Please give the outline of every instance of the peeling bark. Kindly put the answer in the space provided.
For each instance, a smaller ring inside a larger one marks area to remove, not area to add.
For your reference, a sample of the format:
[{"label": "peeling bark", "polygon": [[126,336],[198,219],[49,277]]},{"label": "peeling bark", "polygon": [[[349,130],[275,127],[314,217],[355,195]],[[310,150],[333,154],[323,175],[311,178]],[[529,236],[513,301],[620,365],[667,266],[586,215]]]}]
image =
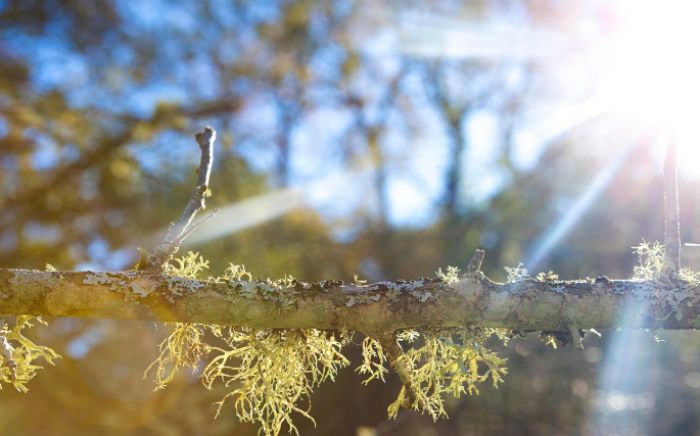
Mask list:
[{"label": "peeling bark", "polygon": [[337,281],[310,283],[295,282],[289,287],[279,288],[268,282],[256,282],[219,280],[201,281],[165,275],[150,271],[94,272],[54,272],[14,269],[0,269],[0,314],[82,317],[241,325],[259,328],[294,328],[347,329],[365,332],[391,332],[407,328],[495,327],[524,331],[549,330],[568,331],[573,324],[580,329],[602,329],[619,327],[625,309],[625,327],[660,329],[692,329],[700,327],[700,289],[697,285],[677,280],[659,282],[630,280],[538,281],[530,279],[506,284],[494,283],[486,278],[466,276],[456,283],[449,284],[438,278],[413,281],[383,282],[365,285],[347,284]]}]

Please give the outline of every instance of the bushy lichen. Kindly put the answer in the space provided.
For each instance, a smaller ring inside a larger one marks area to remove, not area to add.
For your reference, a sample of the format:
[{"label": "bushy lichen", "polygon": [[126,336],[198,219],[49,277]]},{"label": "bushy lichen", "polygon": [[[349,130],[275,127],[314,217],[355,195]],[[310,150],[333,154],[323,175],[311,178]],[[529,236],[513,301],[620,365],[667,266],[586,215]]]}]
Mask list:
[{"label": "bushy lichen", "polygon": [[334,379],[339,369],[348,365],[348,361],[340,351],[350,341],[346,333],[332,333],[315,330],[266,330],[238,329],[230,327],[219,336],[225,344],[224,348],[212,347],[213,357],[203,371],[202,380],[205,386],[210,389],[219,381],[231,389],[217,404],[217,416],[229,398],[233,403],[235,412],[240,421],[258,423],[262,434],[279,434],[284,427],[295,433],[299,433],[292,420],[292,414],[297,413],[312,421],[308,400],[313,389],[327,379]]},{"label": "bushy lichen", "polygon": [[504,267],[507,275],[506,282],[508,283],[512,283],[523,280],[528,277],[529,277],[529,273],[522,263],[521,263],[514,267]]},{"label": "bushy lichen", "polygon": [[[292,419],[292,414],[297,413],[311,420],[309,398],[313,388],[328,379],[334,379],[339,369],[348,365],[349,361],[342,355],[341,350],[349,341],[350,337],[345,333],[330,333],[317,330],[261,330],[188,324],[176,324],[172,333],[161,343],[159,356],[148,368],[144,376],[155,370],[156,389],[161,389],[171,382],[180,368],[188,367],[195,371],[205,356],[208,360],[201,374],[201,380],[205,387],[212,390],[218,382],[230,390],[217,404],[217,417],[228,400],[233,402],[235,414],[241,421],[260,424],[260,433],[267,435],[279,434],[285,426],[291,432],[299,433]],[[206,344],[203,340],[205,333],[220,343],[216,346]]]},{"label": "bushy lichen", "polygon": [[203,342],[202,337],[206,332],[208,326],[198,324],[182,323],[175,323],[171,333],[159,346],[159,354],[155,361],[151,363],[144,373],[146,379],[151,371],[155,372],[154,379],[156,386],[156,390],[165,388],[174,378],[181,368],[188,367],[195,373],[197,365],[204,356],[208,350],[208,346]]},{"label": "bushy lichen", "polygon": [[[313,388],[329,378],[333,379],[340,368],[350,363],[341,353],[341,348],[349,342],[349,336],[343,332],[332,333],[315,330],[265,330],[176,323],[171,334],[160,344],[158,357],[146,370],[144,377],[154,371],[156,389],[162,389],[170,383],[181,368],[190,368],[194,373],[202,359],[208,359],[201,376],[203,384],[211,390],[218,381],[231,390],[218,402],[217,416],[228,399],[232,400],[237,417],[244,422],[254,422],[260,424],[260,432],[267,435],[278,434],[284,428],[297,433],[291,414],[298,413],[310,419],[308,399]],[[280,280],[260,283],[250,282],[249,291],[259,297],[274,299],[279,302],[290,301],[297,283],[291,276]],[[209,266],[198,254],[189,253],[168,266],[167,271],[171,276],[183,280],[193,280]],[[249,281],[253,278],[242,266],[231,264],[222,277],[208,279],[215,281]],[[205,335],[216,341],[216,346],[204,342]],[[299,406],[306,401],[307,406]]]},{"label": "bushy lichen", "polygon": [[559,280],[559,275],[550,270],[546,273],[542,272],[538,273],[538,274],[535,279],[538,281],[543,282],[555,282]]},{"label": "bushy lichen", "polygon": [[[665,248],[663,244],[657,241],[650,243],[644,240],[639,245],[632,247],[633,252],[638,256],[638,265],[634,267],[634,278],[641,280],[650,280],[655,281],[662,278],[664,268]],[[689,282],[693,286],[700,284],[700,273],[687,268],[679,270],[678,278],[683,281]]]},{"label": "bushy lichen", "polygon": [[444,272],[440,267],[436,273],[436,276],[441,279],[447,284],[452,284],[457,283],[460,279],[460,272],[461,272],[459,268],[454,266],[448,266]]},{"label": "bushy lichen", "polygon": [[[309,398],[313,389],[327,379],[334,379],[338,371],[349,364],[341,349],[350,342],[350,334],[343,332],[331,332],[312,329],[296,330],[269,330],[189,324],[174,324],[172,333],[160,344],[158,356],[145,373],[154,375],[157,390],[171,382],[181,368],[202,369],[201,381],[210,390],[220,383],[229,390],[217,404],[217,416],[228,401],[232,401],[235,414],[241,421],[258,423],[262,435],[277,435],[284,429],[297,433],[297,429],[292,419],[295,413],[311,420]],[[505,361],[483,345],[494,334],[506,339],[500,330],[469,330],[455,333],[441,333],[405,331],[396,335],[397,345],[405,347],[397,357],[408,370],[409,381],[389,408],[389,415],[395,417],[401,407],[407,407],[427,413],[435,419],[447,416],[444,406],[445,396],[478,393],[477,384],[490,379],[495,386],[503,380]],[[217,282],[227,281],[235,286],[239,295],[276,300],[284,307],[294,303],[298,291],[305,286],[291,277],[275,280],[256,280],[240,265],[231,264],[222,276],[206,279]],[[375,380],[385,381],[389,358],[380,340],[367,336],[362,343],[362,364],[355,370],[366,377],[365,384]],[[412,293],[420,283],[378,284],[376,289],[359,290],[351,304],[376,302],[384,295],[388,298],[395,298],[404,293]],[[182,280],[195,280],[209,265],[197,254],[189,253],[168,266],[167,273]],[[459,269],[449,267],[446,273],[438,272],[444,282],[459,280]],[[432,296],[413,296],[426,301]]]},{"label": "bushy lichen", "polygon": [[34,378],[38,370],[43,368],[37,362],[42,360],[52,365],[60,356],[51,348],[36,344],[25,336],[25,330],[33,326],[33,321],[45,324],[41,319],[28,316],[17,316],[13,328],[5,324],[0,328],[0,345],[2,349],[0,353],[0,390],[3,384],[11,385],[20,392],[28,392],[27,383]]},{"label": "bushy lichen", "polygon": [[164,271],[165,274],[194,279],[198,277],[203,272],[209,268],[209,261],[205,259],[198,253],[191,251],[181,257],[172,259],[171,263],[166,264]]},{"label": "bushy lichen", "polygon": [[663,244],[657,241],[653,243],[648,243],[647,241],[643,241],[639,245],[632,247],[632,251],[637,255],[639,263],[638,265],[634,267],[634,278],[641,280],[657,280],[660,276],[663,270],[664,254],[665,252]]},{"label": "bushy lichen", "polygon": [[385,383],[385,376],[388,372],[388,369],[386,368],[387,358],[379,341],[371,337],[367,337],[363,340],[362,347],[362,363],[356,370],[359,374],[368,376],[362,381],[365,385],[374,380],[380,380]]},{"label": "bushy lichen", "polygon": [[223,280],[232,281],[252,281],[253,279],[252,275],[247,271],[244,265],[229,263],[228,267],[220,278]]},{"label": "bushy lichen", "polygon": [[[401,389],[396,399],[388,408],[389,417],[395,418],[402,407],[406,407],[430,415],[433,419],[446,418],[445,399],[448,395],[458,398],[465,394],[479,394],[478,385],[490,379],[493,386],[497,387],[507,372],[505,365],[506,361],[484,345],[488,338],[495,334],[506,340],[499,330],[487,330],[468,330],[445,334],[426,332],[421,334],[413,330],[405,331],[397,336],[397,341],[410,347],[398,357],[395,366],[401,366],[407,373],[408,382]],[[418,346],[413,346],[418,341],[422,343]]]},{"label": "bushy lichen", "polygon": [[[14,326],[10,327],[9,323],[0,317],[0,390],[3,384],[10,384],[17,390],[25,393],[29,391],[27,385],[36,375],[39,370],[44,368],[37,363],[42,360],[54,366],[54,361],[62,357],[49,347],[38,345],[25,336],[25,332],[33,326],[33,321],[46,325],[42,318],[24,315],[14,317]],[[46,272],[55,272],[56,270],[53,266],[47,263]]]},{"label": "bushy lichen", "polygon": [[[684,268],[679,271],[677,277],[680,282],[675,282],[673,292],[662,292],[657,292],[655,296],[661,299],[668,310],[657,313],[657,319],[663,320],[673,316],[680,321],[683,317],[682,306],[694,306],[700,303],[700,299],[692,289],[700,285],[700,273]],[[669,279],[664,274],[665,246],[657,241],[653,243],[643,241],[637,246],[633,247],[633,251],[638,257],[639,263],[634,269],[634,278],[639,280],[662,281]]]}]

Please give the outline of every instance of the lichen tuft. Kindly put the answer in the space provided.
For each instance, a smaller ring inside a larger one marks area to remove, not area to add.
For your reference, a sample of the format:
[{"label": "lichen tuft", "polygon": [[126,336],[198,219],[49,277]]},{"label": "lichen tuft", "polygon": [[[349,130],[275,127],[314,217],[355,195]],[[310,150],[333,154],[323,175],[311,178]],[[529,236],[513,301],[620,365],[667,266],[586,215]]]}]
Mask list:
[{"label": "lichen tuft", "polygon": [[0,346],[2,350],[0,354],[0,390],[3,384],[11,385],[20,392],[28,392],[27,383],[35,377],[38,370],[44,368],[36,363],[41,359],[52,365],[60,356],[51,348],[36,344],[25,336],[24,330],[33,327],[32,320],[44,324],[43,320],[29,316],[16,316],[15,325],[11,328],[5,323],[0,329]]}]

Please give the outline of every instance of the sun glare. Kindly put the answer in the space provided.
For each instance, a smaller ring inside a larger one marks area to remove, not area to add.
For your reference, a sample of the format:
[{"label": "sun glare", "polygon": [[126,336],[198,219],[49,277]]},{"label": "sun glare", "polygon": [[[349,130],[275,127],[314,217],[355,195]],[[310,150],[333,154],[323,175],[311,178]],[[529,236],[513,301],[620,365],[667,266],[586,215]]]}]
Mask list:
[{"label": "sun glare", "polygon": [[[619,2],[617,26],[611,37],[604,40],[605,47],[600,47],[602,68],[600,91],[613,111],[647,127],[657,130],[664,135],[674,137],[678,144],[683,161],[687,163],[700,160],[700,132],[697,121],[700,98],[700,26],[696,25],[700,13],[700,2],[681,0],[656,1],[650,0],[625,0]],[[696,166],[694,173],[700,176]]]}]

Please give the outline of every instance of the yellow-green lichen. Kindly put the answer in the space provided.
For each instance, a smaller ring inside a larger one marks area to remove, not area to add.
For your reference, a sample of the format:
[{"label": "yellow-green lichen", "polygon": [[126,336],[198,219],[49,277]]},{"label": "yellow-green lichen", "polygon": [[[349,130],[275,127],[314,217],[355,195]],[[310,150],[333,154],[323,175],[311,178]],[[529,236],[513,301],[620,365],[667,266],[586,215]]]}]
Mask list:
[{"label": "yellow-green lichen", "polygon": [[511,283],[517,282],[525,279],[529,277],[529,273],[522,263],[521,263],[514,267],[504,267],[507,275],[506,282]]},{"label": "yellow-green lichen", "polygon": [[372,285],[360,285],[354,292],[346,294],[345,301],[346,307],[351,307],[357,304],[372,304],[380,301],[383,299],[390,302],[396,302],[402,296],[409,296],[422,303],[429,301],[435,297],[434,293],[428,290],[424,289],[427,284],[433,283],[437,280],[441,282],[441,279],[423,279],[425,280],[390,282],[379,282]]},{"label": "yellow-green lichen", "polygon": [[459,268],[454,266],[447,266],[445,273],[440,267],[436,273],[437,277],[441,278],[446,284],[453,284],[459,282],[460,278],[460,272],[461,272]]},{"label": "yellow-green lichen", "polygon": [[110,275],[110,274],[102,272],[92,272],[87,274],[83,280],[83,284],[94,286],[109,286],[109,290],[116,291],[122,288],[126,283],[115,278]]},{"label": "yellow-green lichen", "polygon": [[[661,309],[656,315],[656,320],[665,320],[672,316],[680,321],[683,317],[683,306],[692,307],[700,303],[700,298],[695,290],[700,283],[700,274],[689,269],[682,269],[678,272],[677,281],[671,283],[664,274],[665,249],[664,245],[658,242],[650,243],[644,240],[637,246],[633,247],[633,251],[638,257],[638,264],[634,269],[634,279],[668,283],[668,290],[658,290],[653,294],[656,299],[661,299]],[[636,295],[641,298],[647,297],[651,294],[638,292]]]},{"label": "yellow-green lichen", "polygon": [[382,296],[380,293],[361,292],[350,295],[346,297],[346,307],[351,307],[357,304],[371,304],[380,300]]},{"label": "yellow-green lichen", "polygon": [[217,381],[232,388],[217,404],[217,415],[230,399],[237,417],[244,422],[252,422],[260,425],[260,432],[267,435],[278,434],[286,427],[290,432],[299,433],[292,420],[292,414],[297,413],[311,420],[309,398],[313,388],[328,379],[334,380],[339,369],[348,365],[349,361],[341,354],[341,350],[349,341],[349,336],[343,333],[330,333],[317,330],[260,330],[227,328],[219,337],[226,343],[226,348],[212,347],[213,357],[203,371],[202,380],[206,387],[211,389]]},{"label": "yellow-green lichen", "polygon": [[458,398],[465,394],[479,394],[478,385],[490,379],[493,386],[497,387],[507,372],[505,365],[506,361],[484,345],[487,339],[495,334],[506,341],[506,336],[496,330],[469,330],[446,334],[427,332],[421,334],[410,329],[397,336],[397,341],[409,348],[398,357],[395,365],[403,368],[409,381],[402,387],[396,399],[388,408],[389,417],[395,418],[401,408],[406,407],[429,415],[435,420],[448,417],[445,407],[445,397],[449,395]]},{"label": "yellow-green lichen", "polygon": [[30,316],[17,316],[13,328],[6,323],[0,328],[0,346],[2,350],[0,354],[0,389],[4,383],[11,385],[20,392],[28,392],[27,383],[35,377],[38,370],[44,368],[37,363],[42,360],[52,365],[60,356],[49,347],[38,345],[26,337],[24,331],[32,327],[34,321],[45,324],[40,318],[34,318]]},{"label": "yellow-green lichen", "polygon": [[386,367],[387,359],[380,342],[370,337],[366,337],[363,341],[362,346],[362,363],[356,370],[359,374],[367,376],[362,383],[366,385],[367,384],[374,380],[379,380],[385,383],[385,375],[389,372]]},{"label": "yellow-green lichen", "polygon": [[203,342],[202,337],[205,334],[208,327],[200,324],[180,323],[175,323],[172,332],[167,338],[163,340],[159,346],[159,354],[155,361],[151,363],[144,373],[144,378],[147,378],[150,372],[154,370],[154,379],[156,386],[155,390],[163,389],[174,379],[180,368],[188,367],[194,372],[197,368],[198,363],[208,351],[208,346]]},{"label": "yellow-green lichen", "polygon": [[[147,369],[147,374],[154,374],[157,390],[165,387],[181,368],[202,369],[201,379],[206,388],[224,387],[228,390],[217,404],[217,415],[229,402],[240,421],[258,423],[262,435],[277,435],[284,429],[296,433],[297,429],[292,419],[295,413],[311,420],[309,398],[313,389],[326,379],[334,379],[338,371],[349,364],[341,349],[350,342],[350,334],[340,331],[236,328],[193,324],[174,324],[172,332],[160,345],[158,357]],[[496,330],[468,330],[461,332],[401,332],[396,336],[401,354],[395,357],[408,371],[408,381],[388,410],[392,418],[402,406],[427,413],[435,419],[446,416],[444,402],[447,394],[456,396],[477,393],[477,384],[490,380],[495,386],[503,380],[505,361],[485,346],[485,341],[495,334],[505,340],[505,335]],[[275,301],[283,308],[292,306],[302,291],[313,289],[323,291],[341,282],[301,283],[289,276],[279,280],[252,280],[252,275],[239,265],[231,265],[221,277],[206,279],[219,283],[226,282],[242,298],[260,298]],[[444,279],[427,279],[422,281],[393,283],[385,282],[372,285],[356,283],[357,291],[348,297],[346,305],[375,303],[383,298],[393,301],[406,294],[425,302],[434,296],[432,292],[423,290],[426,283],[443,284]],[[367,336],[362,343],[362,362],[356,371],[365,376],[364,384],[376,380],[385,380],[389,358],[380,340]],[[199,257],[189,254],[181,261],[173,264],[170,274],[183,280],[194,280],[206,267]],[[449,270],[449,274],[458,274],[458,270]]]}]

